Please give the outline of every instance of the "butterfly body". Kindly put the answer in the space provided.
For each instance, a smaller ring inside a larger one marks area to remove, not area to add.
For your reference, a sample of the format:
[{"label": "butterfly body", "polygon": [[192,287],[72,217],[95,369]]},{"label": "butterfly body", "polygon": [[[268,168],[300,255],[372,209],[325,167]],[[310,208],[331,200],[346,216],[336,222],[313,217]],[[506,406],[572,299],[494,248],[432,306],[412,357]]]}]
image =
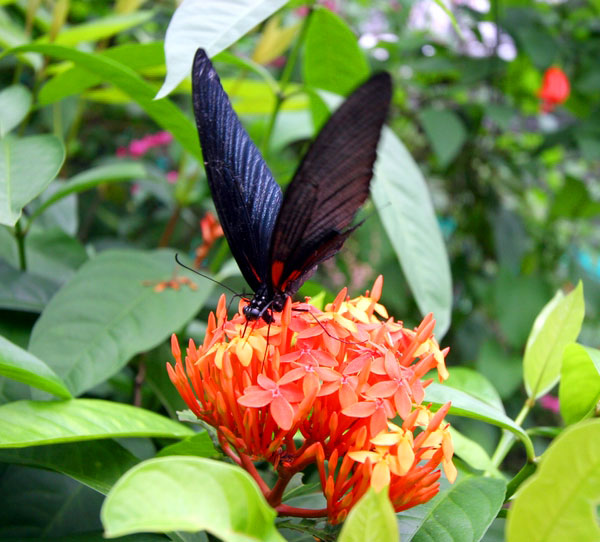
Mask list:
[{"label": "butterfly body", "polygon": [[273,312],[281,311],[285,303],[315,271],[318,265],[338,252],[346,239],[355,228],[351,224],[358,209],[367,197],[381,129],[387,115],[391,94],[391,82],[388,74],[377,74],[359,87],[337,110],[323,128],[303,159],[284,195],[273,177],[260,153],[239,121],[212,65],[205,52],[201,48],[196,53],[192,73],[194,109],[208,181],[219,218],[233,255],[244,277],[255,293],[243,312],[247,319],[271,321]]}]

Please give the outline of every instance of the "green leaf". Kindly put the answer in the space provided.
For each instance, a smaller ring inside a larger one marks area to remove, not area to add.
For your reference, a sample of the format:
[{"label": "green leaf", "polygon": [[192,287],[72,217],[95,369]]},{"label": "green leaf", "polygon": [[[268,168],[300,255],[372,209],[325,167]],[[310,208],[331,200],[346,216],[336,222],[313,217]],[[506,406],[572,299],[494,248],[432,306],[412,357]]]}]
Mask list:
[{"label": "green leaf", "polygon": [[[509,399],[522,384],[522,374],[523,372],[521,355],[493,338],[490,338],[482,344],[477,356],[476,367],[479,375],[494,383],[494,389],[493,396]],[[453,383],[448,383],[454,387]]]},{"label": "green leaf", "polygon": [[567,424],[573,424],[592,415],[595,411],[600,401],[600,350],[576,344],[570,344],[564,349],[559,394],[561,415]]},{"label": "green leaf", "polygon": [[434,382],[427,387],[425,391],[425,402],[431,402],[434,407],[438,408],[450,401],[452,405],[449,412],[451,414],[479,420],[501,427],[510,431],[516,435],[523,443],[527,451],[528,457],[533,458],[535,455],[532,442],[526,432],[502,411],[498,410],[487,403],[469,394],[445,385],[438,384]]},{"label": "green leaf", "polygon": [[9,132],[23,120],[31,108],[32,99],[31,94],[27,88],[21,85],[14,85],[4,89],[0,93],[0,137],[4,137]]},{"label": "green leaf", "polygon": [[462,121],[454,112],[447,110],[425,109],[418,112],[418,117],[430,142],[435,155],[441,168],[445,168],[452,162],[459,152],[466,140],[467,136],[467,132]]},{"label": "green leaf", "polygon": [[366,541],[373,542],[400,542],[400,538],[394,510],[388,496],[387,488],[378,492],[370,488],[352,509],[344,523],[338,539],[339,542],[362,542]]},{"label": "green leaf", "polygon": [[178,422],[171,420],[153,412],[129,405],[102,400],[90,399],[75,399],[66,401],[17,401],[0,406],[0,448],[16,448],[28,446],[119,437],[147,437],[183,438],[192,435],[193,431]]},{"label": "green leaf", "polygon": [[161,450],[156,457],[173,456],[171,455],[188,456],[193,456],[209,458],[217,458],[221,455],[215,448],[208,432],[204,431],[193,436],[166,447]]},{"label": "green leaf", "polygon": [[[79,66],[74,66],[58,73],[43,86],[38,96],[39,101],[41,105],[47,105],[59,101],[68,96],[81,93],[89,88],[102,82],[103,78]],[[164,65],[164,42],[151,42],[149,43],[130,43],[113,47],[97,53],[101,55],[114,60],[136,71],[151,67]]]},{"label": "green leaf", "polygon": [[312,14],[305,39],[305,51],[303,65],[303,74],[304,80],[307,85],[336,93],[342,95],[346,95],[369,76],[369,68],[364,54],[358,43],[356,35],[341,18],[328,9],[316,9]]},{"label": "green leaf", "polygon": [[465,477],[427,503],[416,508],[397,514],[403,542],[477,542],[481,539],[492,522],[503,504],[506,485],[504,480],[480,477]]},{"label": "green leaf", "polygon": [[22,208],[42,192],[58,174],[65,157],[65,151],[61,141],[54,135],[37,135],[19,139],[8,136],[0,139],[0,223],[13,227],[20,217]]},{"label": "green leaf", "polygon": [[62,475],[53,472],[12,465],[4,469],[0,482],[0,501],[3,505],[0,510],[0,538],[4,541],[11,538],[19,542],[30,540],[55,539],[64,536],[71,535],[75,532],[86,532],[100,529],[99,513],[103,498],[101,494]]},{"label": "green leaf", "polygon": [[524,377],[526,389],[528,396],[535,399],[544,394],[554,386],[559,378],[564,348],[568,344],[574,342],[579,334],[584,316],[584,309],[583,286],[581,281],[576,288],[566,296],[560,290],[555,296],[542,310],[535,321],[527,342],[524,357]]},{"label": "green leaf", "polygon": [[378,151],[378,157],[375,167],[375,176],[371,186],[371,193],[387,234],[401,264],[405,276],[422,314],[433,312],[437,321],[436,338],[441,338],[449,328],[451,316],[452,294],[452,286],[448,256],[425,181],[418,167],[402,143],[389,128],[384,128]]},{"label": "green leaf", "polygon": [[228,47],[260,23],[286,4],[286,0],[184,0],[177,8],[168,26],[165,39],[165,53],[167,68],[167,75],[164,83],[156,96],[157,99],[165,97],[186,77],[190,75],[194,54],[199,47],[204,48],[210,58]]},{"label": "green leaf", "polygon": [[5,262],[0,260],[0,308],[39,313],[43,310],[51,298],[56,292],[60,286],[58,282],[26,272],[16,269]]},{"label": "green leaf", "polygon": [[597,517],[597,507],[600,500],[600,455],[597,450],[600,439],[600,420],[596,419],[575,425],[565,430],[549,447],[543,454],[537,472],[526,481],[519,490],[508,513],[507,532],[507,542],[533,541],[556,542],[572,541],[583,542],[597,542],[600,538],[600,528]]},{"label": "green leaf", "polygon": [[[74,46],[82,42],[92,42],[107,38],[133,27],[141,24],[147,21],[153,17],[154,12],[149,10],[141,11],[129,14],[113,14],[105,17],[97,18],[88,22],[79,25],[68,27],[64,27],[55,39],[53,43],[66,46]],[[45,36],[37,41],[37,43],[43,43],[48,41],[49,37]]]},{"label": "green leaf", "polygon": [[490,473],[497,478],[503,477],[491,460],[490,456],[480,444],[475,441],[468,438],[452,427],[449,427],[450,432],[455,455],[459,457],[474,469]]},{"label": "green leaf", "polygon": [[0,461],[8,463],[19,464],[52,470],[66,475],[105,495],[118,479],[128,470],[140,461],[137,458],[114,440],[102,440],[26,447],[28,448],[0,449]]},{"label": "green leaf", "polygon": [[111,537],[137,532],[199,531],[204,530],[227,542],[272,542],[284,540],[274,527],[275,511],[269,507],[251,476],[239,467],[209,459],[175,456],[148,460],[133,468],[120,479],[107,496],[103,506],[101,516],[106,536]]},{"label": "green leaf", "polygon": [[155,88],[132,69],[112,59],[100,55],[82,52],[72,48],[49,44],[33,44],[12,49],[1,54],[0,58],[7,54],[15,54],[26,51],[34,51],[63,60],[69,60],[93,74],[102,77],[102,81],[108,81],[124,92],[144,110],[159,126],[168,131],[180,142],[183,147],[195,157],[200,158],[201,154],[195,125],[182,111],[169,100],[154,101]]},{"label": "green leaf", "polygon": [[493,384],[484,376],[472,369],[465,367],[453,367],[449,369],[450,378],[445,383],[446,386],[460,390],[473,396],[499,411],[504,412],[504,407],[501,399]]},{"label": "green leaf", "polygon": [[212,289],[212,283],[207,283],[195,291],[184,285],[180,290],[167,289],[157,293],[153,287],[158,281],[170,280],[175,269],[174,253],[170,251],[142,252],[127,250],[115,250],[104,252],[85,263],[67,285],[60,290],[47,306],[33,329],[29,350],[45,360],[65,382],[74,395],[78,395],[110,377],[123,367],[132,356],[153,348],[167,339],[173,331],[180,328],[191,319],[203,305]]},{"label": "green leaf", "polygon": [[46,209],[55,203],[71,194],[79,193],[90,189],[104,183],[119,182],[146,177],[146,171],[142,163],[125,161],[112,164],[95,167],[78,174],[73,177],[66,182],[60,184],[58,189],[41,205],[30,215],[30,220],[34,220],[38,216],[42,214]]},{"label": "green leaf", "polygon": [[71,394],[61,380],[44,362],[25,350],[4,338],[0,335],[0,375],[8,377],[12,379],[51,393],[62,398],[70,398]]}]

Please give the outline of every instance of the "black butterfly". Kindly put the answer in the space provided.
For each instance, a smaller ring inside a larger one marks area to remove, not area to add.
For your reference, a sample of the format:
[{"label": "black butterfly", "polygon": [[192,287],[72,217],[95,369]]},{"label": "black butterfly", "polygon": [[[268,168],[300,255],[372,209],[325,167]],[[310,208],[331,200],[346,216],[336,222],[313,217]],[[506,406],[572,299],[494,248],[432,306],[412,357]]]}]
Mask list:
[{"label": "black butterfly", "polygon": [[247,319],[272,321],[272,311],[281,311],[288,296],[292,296],[315,271],[317,265],[338,252],[346,239],[357,226],[350,226],[357,211],[367,197],[380,133],[388,111],[391,97],[391,79],[388,73],[377,74],[356,89],[329,119],[304,157],[284,196],[261,155],[238,119],[211,63],[203,48],[196,52],[192,72],[194,109],[208,181],[219,218],[227,241],[244,277],[256,294],[243,310]]}]

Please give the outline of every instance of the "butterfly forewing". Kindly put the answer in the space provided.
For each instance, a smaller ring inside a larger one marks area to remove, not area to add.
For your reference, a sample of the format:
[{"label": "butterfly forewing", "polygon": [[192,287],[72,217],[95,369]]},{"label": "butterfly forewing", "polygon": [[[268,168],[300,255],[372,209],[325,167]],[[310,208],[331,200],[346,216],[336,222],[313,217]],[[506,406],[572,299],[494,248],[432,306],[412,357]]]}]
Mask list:
[{"label": "butterfly forewing", "polygon": [[238,119],[214,69],[204,50],[199,49],[195,56],[192,74],[194,110],[209,184],[219,218],[232,253],[249,285],[255,290],[269,277],[269,251],[273,229],[281,204],[282,194],[263,158]]},{"label": "butterfly forewing", "polygon": [[383,73],[374,76],[352,93],[331,117],[319,134],[304,158],[286,191],[275,227],[271,247],[271,280],[274,288],[292,295],[315,266],[336,253],[352,230],[348,229],[358,209],[367,197],[380,134],[388,112],[391,95],[391,80],[388,74]]}]

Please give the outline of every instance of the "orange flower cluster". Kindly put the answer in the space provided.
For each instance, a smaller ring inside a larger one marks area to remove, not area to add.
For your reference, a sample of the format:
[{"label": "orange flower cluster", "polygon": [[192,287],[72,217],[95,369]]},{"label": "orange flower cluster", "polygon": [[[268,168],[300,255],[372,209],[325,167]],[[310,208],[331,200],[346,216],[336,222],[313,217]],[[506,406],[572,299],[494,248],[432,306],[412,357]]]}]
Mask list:
[{"label": "orange flower cluster", "polygon": [[203,244],[196,249],[196,255],[194,263],[195,268],[199,268],[204,260],[207,256],[215,241],[224,235],[222,228],[214,214],[208,210],[200,221],[200,226],[203,240]]},{"label": "orange flower cluster", "polygon": [[[305,517],[327,517],[331,523],[341,522],[371,484],[377,491],[387,486],[390,498],[397,511],[428,501],[439,489],[440,463],[451,481],[457,476],[452,461],[453,450],[448,428],[443,419],[449,408],[449,403],[435,413],[423,404],[425,387],[432,381],[421,380],[427,372],[435,368],[441,381],[448,377],[445,362],[446,349],[441,351],[432,334],[435,322],[429,314],[415,330],[407,329],[387,315],[386,309],[378,303],[383,281],[379,276],[369,294],[353,299],[348,299],[345,288],[323,312],[307,303],[288,303],[270,325],[263,322],[247,322],[242,312],[245,300],[232,320],[228,320],[223,296],[215,314],[210,315],[204,343],[198,347],[190,340],[184,364],[176,336],[172,336],[172,350],[177,364],[167,366],[170,378],[189,407],[198,418],[215,427],[223,450],[254,477],[271,505],[281,514]],[[283,492],[291,477],[312,463],[316,463],[328,507],[322,510],[305,510],[281,504]],[[252,462],[259,459],[268,460],[274,467],[279,478],[272,489],[261,479]],[[389,421],[400,418],[398,426]]]}]

